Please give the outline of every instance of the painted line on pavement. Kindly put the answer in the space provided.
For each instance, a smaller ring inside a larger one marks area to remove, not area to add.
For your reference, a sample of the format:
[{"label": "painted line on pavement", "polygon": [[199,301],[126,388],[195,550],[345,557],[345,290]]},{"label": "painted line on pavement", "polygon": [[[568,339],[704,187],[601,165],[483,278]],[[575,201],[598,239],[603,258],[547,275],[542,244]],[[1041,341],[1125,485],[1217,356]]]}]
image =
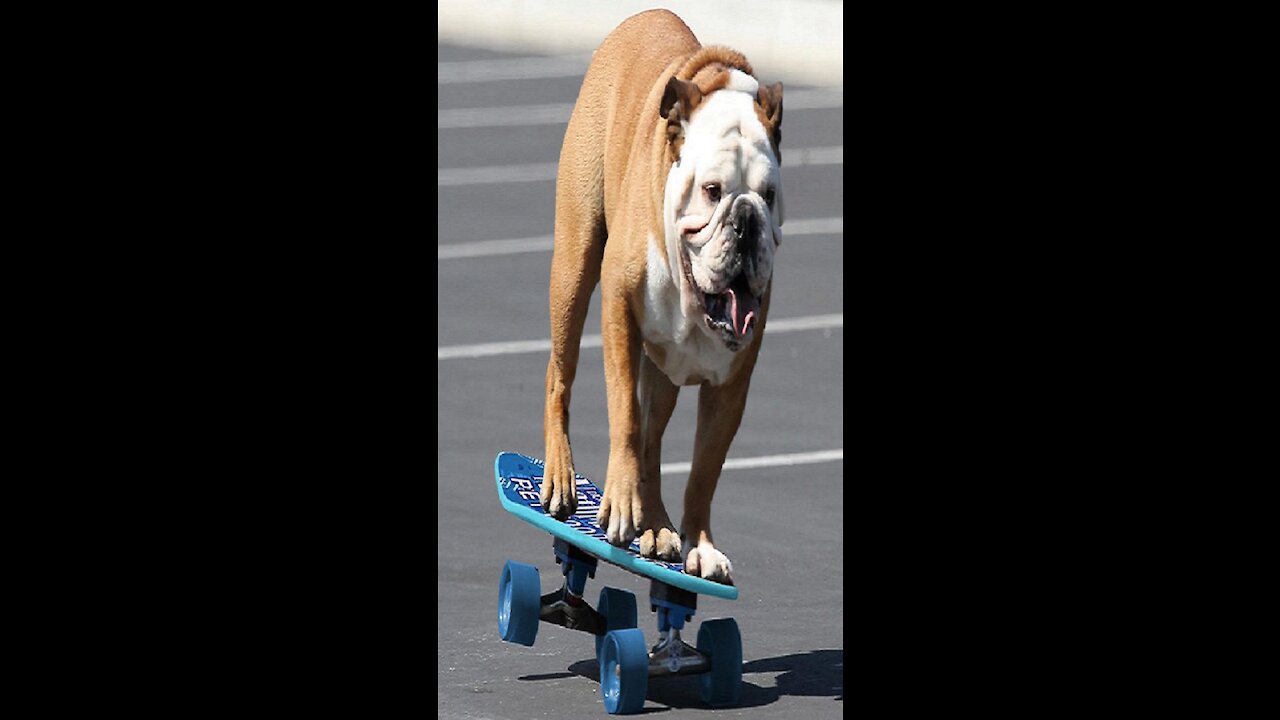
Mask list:
[{"label": "painted line on pavement", "polygon": [[[438,260],[495,256],[539,252],[550,252],[553,248],[553,237],[548,235],[526,238],[476,241],[438,245]],[[783,226],[784,243],[789,239],[799,236],[837,234],[843,234],[843,217],[833,218],[801,219],[786,221]]]},{"label": "painted line on pavement", "polygon": [[[843,448],[822,451],[727,459],[722,467],[723,470],[780,467],[836,461],[843,461]],[[691,469],[691,462],[662,463],[660,470],[662,474],[688,473]]]},{"label": "painted line on pavement", "polygon": [[571,55],[442,62],[438,62],[438,85],[513,80],[567,77],[584,77],[592,54]]},{"label": "painted line on pavement", "polygon": [[[574,107],[573,103],[556,103],[470,108],[438,109],[438,129],[513,127],[567,124]],[[819,88],[815,89],[788,91],[784,93],[784,109],[787,113],[802,110],[843,108],[843,88]]]},{"label": "painted line on pavement", "polygon": [[[534,353],[545,353],[551,350],[551,339],[515,341],[461,345],[438,346],[438,360],[486,357],[504,355]],[[793,332],[805,330],[843,328],[843,313],[768,320],[766,330],[770,334]],[[579,346],[584,349],[602,347],[602,335],[584,335]]]},{"label": "painted line on pavement", "polygon": [[[486,166],[459,168],[438,168],[438,187],[465,186],[483,184],[499,184],[553,180],[556,176],[558,166],[557,162],[526,164]],[[831,165],[843,165],[843,146],[830,146],[792,149],[783,148],[783,169],[808,166]]]}]

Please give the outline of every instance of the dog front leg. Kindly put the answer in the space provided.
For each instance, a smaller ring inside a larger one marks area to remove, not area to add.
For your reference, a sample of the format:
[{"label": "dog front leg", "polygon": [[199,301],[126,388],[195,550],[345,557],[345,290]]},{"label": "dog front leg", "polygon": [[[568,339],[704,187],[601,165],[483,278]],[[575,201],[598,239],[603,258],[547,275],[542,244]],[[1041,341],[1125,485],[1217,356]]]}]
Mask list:
[{"label": "dog front leg", "polygon": [[642,431],[642,470],[639,480],[639,490],[644,511],[644,523],[638,526],[640,534],[640,554],[646,557],[655,557],[672,562],[678,562],[682,551],[680,538],[668,514],[661,496],[661,454],[662,438],[677,401],[679,390],[646,353],[640,352],[639,390]]},{"label": "dog front leg", "polygon": [[723,583],[732,584],[732,566],[727,556],[715,546],[710,529],[710,508],[728,450],[740,424],[745,406],[752,362],[725,385],[715,386],[705,383],[700,388],[697,426],[693,461],[685,495],[681,531],[686,573]]},{"label": "dog front leg", "polygon": [[598,524],[605,529],[608,542],[619,547],[630,546],[644,520],[644,509],[639,490],[640,465],[639,450],[641,431],[637,393],[637,372],[640,353],[640,333],[624,294],[616,290],[602,292],[603,351],[610,437],[610,449],[604,493],[598,513]]}]

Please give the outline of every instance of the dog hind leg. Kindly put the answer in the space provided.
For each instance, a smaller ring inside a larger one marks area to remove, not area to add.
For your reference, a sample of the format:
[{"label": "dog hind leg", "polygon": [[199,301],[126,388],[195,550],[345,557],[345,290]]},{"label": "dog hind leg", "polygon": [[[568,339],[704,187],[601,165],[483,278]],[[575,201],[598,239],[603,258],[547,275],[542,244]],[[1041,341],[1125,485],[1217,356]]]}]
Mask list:
[{"label": "dog hind leg", "polygon": [[561,521],[576,512],[576,498],[573,457],[568,433],[570,396],[579,357],[579,347],[591,297],[599,281],[606,235],[604,211],[603,148],[600,142],[592,142],[590,129],[600,123],[584,105],[575,109],[567,130],[557,177],[554,246],[550,279],[550,312],[551,350],[546,379],[546,397],[544,417],[545,465],[541,502],[549,514]]}]

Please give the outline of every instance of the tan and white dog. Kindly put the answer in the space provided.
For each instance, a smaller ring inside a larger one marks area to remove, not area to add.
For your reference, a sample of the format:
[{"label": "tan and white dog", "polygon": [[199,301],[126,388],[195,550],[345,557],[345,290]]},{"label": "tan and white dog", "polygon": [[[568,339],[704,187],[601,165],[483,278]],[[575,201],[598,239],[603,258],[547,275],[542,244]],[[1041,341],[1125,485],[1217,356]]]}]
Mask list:
[{"label": "tan and white dog", "polygon": [[[597,518],[611,544],[626,546],[639,536],[642,555],[676,561],[683,555],[687,573],[731,583],[731,561],[713,544],[709,508],[728,449],[739,426],[766,321],[775,249],[781,240],[780,125],[782,114],[782,85],[760,86],[744,56],[726,47],[702,47],[687,26],[668,10],[650,10],[627,19],[607,37],[593,56],[565,135],[556,187],[555,238],[550,284],[551,356],[547,372],[544,426],[546,461],[541,501],[551,515],[564,520],[576,510],[573,457],[568,434],[570,397],[589,300],[598,283],[602,292],[603,347],[611,444],[604,497]],[[695,449],[679,533],[670,520],[660,494],[661,439],[682,385],[700,385]]]}]

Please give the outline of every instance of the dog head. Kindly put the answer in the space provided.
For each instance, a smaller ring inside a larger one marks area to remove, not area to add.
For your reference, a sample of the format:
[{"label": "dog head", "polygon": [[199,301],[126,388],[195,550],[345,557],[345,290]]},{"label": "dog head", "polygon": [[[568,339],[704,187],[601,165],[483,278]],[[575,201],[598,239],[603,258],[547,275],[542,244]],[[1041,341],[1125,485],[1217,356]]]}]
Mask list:
[{"label": "dog head", "polygon": [[667,140],[675,158],[665,183],[664,220],[669,267],[680,292],[683,315],[734,352],[750,343],[760,312],[761,300],[771,281],[775,249],[781,243],[782,203],[779,145],[782,110],[782,84],[761,87],[756,79],[742,70],[718,66],[687,81],[672,76],[665,90],[660,110],[667,121]]}]

